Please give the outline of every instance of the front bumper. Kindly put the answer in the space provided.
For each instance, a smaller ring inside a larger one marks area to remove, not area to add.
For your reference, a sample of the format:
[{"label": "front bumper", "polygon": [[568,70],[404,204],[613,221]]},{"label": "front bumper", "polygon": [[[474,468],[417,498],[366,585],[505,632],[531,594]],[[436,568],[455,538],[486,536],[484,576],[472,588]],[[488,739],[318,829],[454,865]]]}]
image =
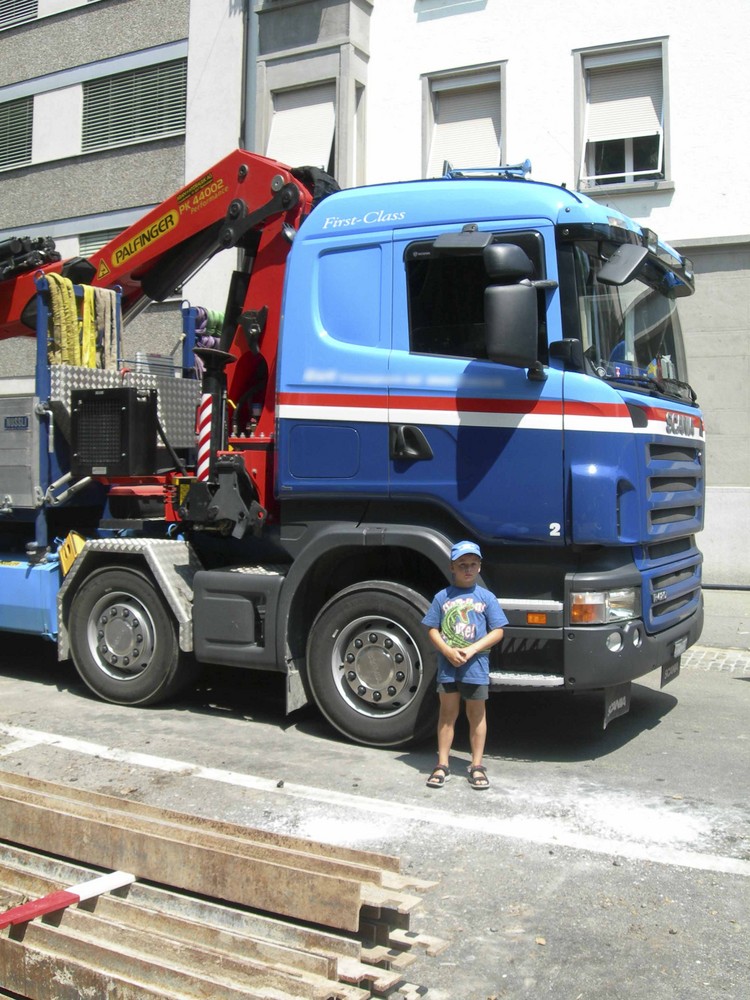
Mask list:
[{"label": "front bumper", "polygon": [[[605,688],[635,679],[678,659],[682,652],[697,642],[703,627],[704,613],[702,599],[697,611],[689,618],[655,635],[647,635],[642,621],[636,620],[616,625],[577,627],[563,629],[563,668],[565,689],[579,691]],[[621,641],[620,648],[614,651],[608,647],[607,641],[612,636],[618,636]]]}]

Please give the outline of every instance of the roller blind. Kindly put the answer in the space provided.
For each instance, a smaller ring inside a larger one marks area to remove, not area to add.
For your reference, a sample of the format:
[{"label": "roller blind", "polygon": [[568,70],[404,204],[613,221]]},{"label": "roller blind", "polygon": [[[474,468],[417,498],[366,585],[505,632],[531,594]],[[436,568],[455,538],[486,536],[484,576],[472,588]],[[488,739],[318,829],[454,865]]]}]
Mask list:
[{"label": "roller blind", "polygon": [[6,28],[14,26],[36,18],[38,11],[38,0],[0,0],[0,28]]},{"label": "roller blind", "polygon": [[79,254],[84,257],[90,257],[122,232],[122,229],[114,229],[88,233],[80,234],[79,239]]},{"label": "roller blind", "polygon": [[185,134],[187,63],[184,58],[85,82],[83,86],[83,124],[82,151],[87,152],[129,145],[150,139]]},{"label": "roller blind", "polygon": [[27,97],[18,100],[0,104],[0,170],[31,163],[32,151],[33,97]]},{"label": "roller blind", "polygon": [[588,105],[587,141],[596,142],[661,134],[663,122],[663,87],[661,62],[644,63],[589,70],[587,75]]},{"label": "roller blind", "polygon": [[433,90],[434,122],[428,166],[428,176],[441,176],[446,159],[455,167],[490,167],[499,165],[501,144],[500,97],[499,82],[488,85],[451,89],[437,89]]},{"label": "roller blind", "polygon": [[275,93],[273,97],[273,116],[267,148],[267,155],[293,167],[305,165],[328,169],[334,140],[335,126],[335,84],[331,83]]}]

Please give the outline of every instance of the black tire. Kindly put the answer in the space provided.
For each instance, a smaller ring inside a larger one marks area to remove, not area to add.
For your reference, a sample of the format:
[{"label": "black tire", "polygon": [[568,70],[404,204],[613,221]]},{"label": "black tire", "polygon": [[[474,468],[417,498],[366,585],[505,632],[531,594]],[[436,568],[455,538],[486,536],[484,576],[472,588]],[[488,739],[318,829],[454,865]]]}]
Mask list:
[{"label": "black tire", "polygon": [[162,701],[174,694],[189,678],[189,670],[180,671],[181,659],[175,622],[163,599],[147,576],[136,569],[124,568],[106,568],[92,572],[74,596],[68,621],[71,654],[78,673],[89,688],[101,699],[117,704],[146,706]]},{"label": "black tire", "polygon": [[428,606],[426,599],[408,587],[383,581],[370,581],[348,587],[337,594],[323,607],[313,623],[307,647],[307,672],[309,684],[318,707],[331,724],[349,739],[372,746],[403,746],[420,741],[435,733],[438,703],[435,693],[436,654],[421,623]]}]

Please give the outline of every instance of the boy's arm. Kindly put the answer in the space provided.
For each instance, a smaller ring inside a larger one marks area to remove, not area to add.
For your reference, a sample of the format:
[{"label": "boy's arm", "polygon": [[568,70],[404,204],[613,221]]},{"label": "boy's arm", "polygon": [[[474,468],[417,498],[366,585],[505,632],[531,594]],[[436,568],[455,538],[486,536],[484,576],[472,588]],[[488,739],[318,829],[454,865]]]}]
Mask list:
[{"label": "boy's arm", "polygon": [[484,636],[479,639],[474,643],[459,651],[465,654],[465,661],[478,654],[489,649],[498,643],[502,639],[504,632],[504,628],[500,627],[491,630]]},{"label": "boy's arm", "polygon": [[467,661],[466,650],[462,648],[454,648],[448,645],[443,638],[439,629],[435,627],[430,627],[428,633],[428,637],[433,645],[445,658],[452,666],[457,667],[462,665]]}]

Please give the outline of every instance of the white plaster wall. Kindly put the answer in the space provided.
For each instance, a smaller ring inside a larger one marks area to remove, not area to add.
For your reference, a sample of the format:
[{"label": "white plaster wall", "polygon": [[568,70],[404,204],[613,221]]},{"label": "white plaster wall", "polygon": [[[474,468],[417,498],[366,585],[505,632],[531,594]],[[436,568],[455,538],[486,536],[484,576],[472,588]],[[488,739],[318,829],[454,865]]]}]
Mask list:
[{"label": "white plaster wall", "polygon": [[[242,117],[244,28],[243,3],[238,0],[192,0],[190,7],[187,96],[187,124],[185,154],[185,181],[189,182],[239,146]],[[224,309],[231,270],[237,261],[232,251],[221,254],[206,266],[184,289],[185,297],[193,304],[216,310]]]},{"label": "white plaster wall", "polygon": [[37,163],[81,154],[81,143],[83,108],[83,89],[80,83],[76,85],[38,94],[34,98],[33,134],[32,139],[32,162]]},{"label": "white plaster wall", "polygon": [[[700,546],[704,554],[704,582],[714,585],[750,587],[750,542],[748,538],[748,524],[750,520],[750,489],[739,487],[708,487],[706,493],[706,508],[705,529],[700,538]],[[750,592],[746,597],[750,614]]]},{"label": "white plaster wall", "polygon": [[507,118],[505,125],[507,161],[512,163],[531,158],[534,178],[575,186],[574,83],[573,49],[661,37],[668,38],[670,131],[673,192],[617,199],[619,207],[669,240],[750,233],[750,200],[744,197],[746,178],[747,95],[750,90],[750,63],[746,51],[750,28],[750,4],[745,0],[725,0],[718,8],[699,0],[662,0],[661,4],[632,0],[627,4],[597,4],[584,10],[569,0],[534,0],[518,6],[490,0],[377,0],[372,14],[367,115],[367,182],[419,177],[421,168],[421,74],[507,59]]}]

